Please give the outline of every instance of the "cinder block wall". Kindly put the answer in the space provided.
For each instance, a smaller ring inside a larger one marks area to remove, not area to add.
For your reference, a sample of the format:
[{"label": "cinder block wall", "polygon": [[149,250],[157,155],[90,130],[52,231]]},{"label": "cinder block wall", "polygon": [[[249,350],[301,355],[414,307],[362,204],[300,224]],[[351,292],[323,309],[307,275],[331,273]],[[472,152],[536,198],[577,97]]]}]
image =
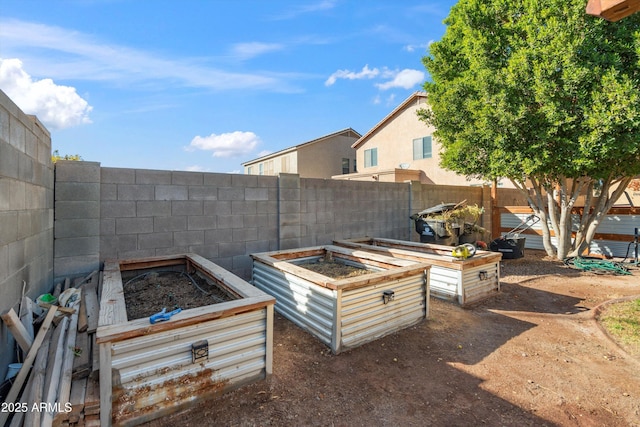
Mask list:
[{"label": "cinder block wall", "polygon": [[[56,230],[55,279],[88,273],[106,259],[131,259],[189,252],[200,254],[228,270],[244,278],[250,277],[251,267],[250,253],[274,250],[278,248],[278,230],[277,209],[278,181],[276,177],[116,168],[100,168],[98,164],[82,162],[59,162],[56,166],[56,176],[66,179],[58,183],[66,190],[56,193]],[[66,231],[58,233],[58,227]]]},{"label": "cinder block wall", "polygon": [[337,239],[344,239],[368,236],[401,239],[411,239],[410,219],[410,183],[395,183],[309,179],[303,179],[301,183],[300,234],[299,241],[295,242],[299,247],[328,244]]},{"label": "cinder block wall", "polygon": [[[34,300],[41,294],[50,290],[53,278],[53,198],[54,176],[51,160],[51,135],[35,116],[26,115],[8,98],[4,92],[0,91],[0,312],[4,313],[13,307],[17,311],[23,292]],[[6,365],[14,361],[14,343],[13,338],[2,322],[0,329],[0,345],[3,350],[0,354],[0,376],[4,378]]]},{"label": "cinder block wall", "polygon": [[100,164],[95,162],[87,162],[60,160],[56,162],[55,173],[55,220],[54,269],[56,277],[67,277],[100,269]]},{"label": "cinder block wall", "polygon": [[86,274],[98,268],[105,259],[131,259],[190,252],[199,254],[243,278],[250,279],[252,263],[250,253],[328,244],[337,239],[367,236],[419,240],[409,215],[442,202],[459,202],[465,200],[470,204],[488,205],[489,192],[477,187],[434,186],[417,183],[389,183],[299,178],[298,174],[281,174],[277,177],[264,176],[115,168],[101,168],[99,164],[90,162],[61,161],[56,164],[55,279]]}]

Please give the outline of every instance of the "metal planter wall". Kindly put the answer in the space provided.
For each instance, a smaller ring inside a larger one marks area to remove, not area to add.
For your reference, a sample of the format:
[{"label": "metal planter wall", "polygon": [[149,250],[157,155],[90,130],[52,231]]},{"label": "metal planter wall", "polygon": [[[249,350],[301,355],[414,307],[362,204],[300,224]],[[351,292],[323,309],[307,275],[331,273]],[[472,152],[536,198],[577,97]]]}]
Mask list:
[{"label": "metal planter wall", "polygon": [[[337,353],[363,344],[420,322],[428,316],[429,266],[355,250],[328,245],[320,247],[257,254],[253,254],[253,285],[276,298],[275,310],[291,321],[309,332]],[[328,253],[334,258],[351,265],[376,271],[368,275],[342,279],[332,279],[298,266],[301,260],[325,257]]]},{"label": "metal planter wall", "polygon": [[483,299],[493,296],[500,290],[499,271],[499,264],[503,254],[479,250],[474,257],[463,260],[457,259],[451,256],[451,247],[440,245],[379,238],[362,238],[336,241],[335,245],[354,248],[381,254],[391,257],[430,264],[430,294],[440,299],[455,301],[463,306],[475,303]]},{"label": "metal planter wall", "polygon": [[[185,310],[176,314],[167,321],[151,324],[148,319],[126,320],[126,311],[123,319],[121,313],[124,305],[122,281],[118,262],[105,262],[105,277],[97,339],[100,350],[101,425],[136,425],[176,411],[192,403],[267,377],[272,371],[273,329],[273,306],[275,299],[198,255],[189,254],[170,257],[140,260],[140,265],[153,266],[184,261],[188,265],[219,281],[240,297],[236,300]],[[136,261],[128,261],[127,269],[131,270]]]}]

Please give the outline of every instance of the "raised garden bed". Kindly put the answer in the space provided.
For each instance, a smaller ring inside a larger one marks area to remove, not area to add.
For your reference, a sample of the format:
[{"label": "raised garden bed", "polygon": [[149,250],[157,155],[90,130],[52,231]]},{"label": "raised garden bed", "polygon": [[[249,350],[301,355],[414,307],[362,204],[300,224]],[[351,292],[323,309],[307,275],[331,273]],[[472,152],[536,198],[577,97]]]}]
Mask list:
[{"label": "raised garden bed", "polygon": [[[272,371],[273,313],[274,298],[213,263],[195,254],[178,255],[134,260],[105,262],[103,287],[96,341],[99,345],[100,367],[101,425],[136,425],[171,413],[203,399],[267,377]],[[129,285],[133,287],[149,286],[152,292],[139,295],[135,302],[147,307],[137,307],[142,318],[128,319],[125,300]],[[191,295],[179,295],[178,289],[171,290],[169,300],[164,298],[169,283],[162,283],[161,276],[171,276],[172,272],[191,277],[186,284],[180,284],[177,288],[190,288]],[[166,308],[170,312],[182,306],[186,307],[166,320],[151,322],[149,314]],[[139,284],[142,276],[147,284]]]},{"label": "raised garden bed", "polygon": [[430,276],[430,287],[431,295],[441,299],[454,301],[463,306],[478,302],[494,295],[500,290],[500,261],[502,257],[501,253],[478,250],[474,256],[463,260],[455,258],[451,254],[452,247],[448,246],[390,239],[365,237],[364,238],[335,241],[335,245],[381,254],[392,257],[426,263],[432,266]]},{"label": "raised garden bed", "polygon": [[[336,354],[420,322],[428,316],[429,292],[429,265],[347,248],[329,245],[323,246],[253,254],[253,285],[277,298],[275,309],[285,317],[309,332],[329,347]],[[345,278],[335,278],[304,268],[305,263],[334,262],[369,271],[369,273]]]}]

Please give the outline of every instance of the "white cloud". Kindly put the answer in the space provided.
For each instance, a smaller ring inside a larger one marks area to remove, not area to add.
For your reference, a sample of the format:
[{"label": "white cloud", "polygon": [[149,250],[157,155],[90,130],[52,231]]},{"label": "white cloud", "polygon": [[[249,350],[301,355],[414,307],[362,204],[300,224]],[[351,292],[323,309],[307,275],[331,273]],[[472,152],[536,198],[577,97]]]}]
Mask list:
[{"label": "white cloud", "polygon": [[[22,51],[20,58],[28,64],[32,74],[61,79],[71,79],[101,81],[109,81],[119,85],[141,82],[167,81],[189,87],[201,87],[219,90],[259,88],[275,91],[292,91],[291,85],[286,80],[291,77],[274,73],[235,73],[203,65],[202,59],[180,58],[170,58],[121,45],[106,43],[90,35],[57,27],[17,20],[0,20],[0,38],[4,52]],[[27,58],[28,52],[38,52]]]},{"label": "white cloud", "polygon": [[347,70],[339,70],[333,73],[325,82],[325,86],[331,86],[339,79],[357,80],[362,79],[370,79],[375,77],[379,75],[380,71],[376,68],[370,69],[367,63],[360,72],[355,72]]},{"label": "white cloud", "polygon": [[196,149],[214,152],[212,157],[231,157],[245,155],[251,152],[260,142],[260,138],[252,132],[246,132],[236,131],[230,133],[214,134],[204,137],[198,136],[194,137],[190,144],[186,149],[188,151],[193,151]]},{"label": "white cloud", "polygon": [[91,122],[89,115],[92,109],[88,102],[78,95],[75,88],[56,84],[53,80],[49,79],[34,80],[22,67],[22,62],[18,59],[0,59],[0,87],[25,113],[36,115],[41,122],[51,129],[63,129]]},{"label": "white cloud", "polygon": [[417,70],[409,69],[404,69],[396,73],[392,80],[387,82],[375,85],[381,90],[385,90],[398,87],[405,89],[409,89],[413,87],[418,84],[423,82],[425,78],[425,73],[421,71]]},{"label": "white cloud", "polygon": [[294,7],[287,11],[277,16],[274,16],[273,19],[277,20],[281,20],[292,19],[304,14],[317,12],[329,10],[333,9],[336,5],[336,0],[323,0],[318,2],[300,6]]},{"label": "white cloud", "polygon": [[247,43],[239,43],[233,46],[233,51],[235,55],[243,59],[248,59],[267,53],[278,51],[283,49],[285,47],[281,44],[275,43],[249,42]]},{"label": "white cloud", "polygon": [[428,43],[424,44],[410,44],[403,47],[403,49],[407,51],[408,52],[413,52],[418,49],[426,53],[426,52],[429,47],[433,42],[431,39]]}]

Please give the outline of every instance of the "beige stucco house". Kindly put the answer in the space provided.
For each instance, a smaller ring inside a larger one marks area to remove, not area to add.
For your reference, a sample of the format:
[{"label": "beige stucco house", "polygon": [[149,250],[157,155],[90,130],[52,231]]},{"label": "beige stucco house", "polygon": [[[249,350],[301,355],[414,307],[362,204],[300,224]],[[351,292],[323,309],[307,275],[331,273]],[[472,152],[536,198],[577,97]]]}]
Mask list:
[{"label": "beige stucco house", "polygon": [[483,185],[481,180],[468,180],[463,176],[439,167],[439,145],[433,137],[434,127],[429,126],[418,118],[417,111],[427,106],[427,94],[423,92],[415,92],[404,101],[370,130],[353,144],[356,154],[357,172],[347,175],[333,176],[334,179],[363,180],[377,180],[383,182],[392,182],[419,181],[426,184],[455,185]]},{"label": "beige stucco house", "polygon": [[352,145],[362,136],[350,127],[328,135],[243,163],[244,174],[251,175],[277,175],[281,173],[289,173],[298,174],[303,178],[330,178],[335,175],[347,174],[355,171],[355,160],[356,154]]}]

